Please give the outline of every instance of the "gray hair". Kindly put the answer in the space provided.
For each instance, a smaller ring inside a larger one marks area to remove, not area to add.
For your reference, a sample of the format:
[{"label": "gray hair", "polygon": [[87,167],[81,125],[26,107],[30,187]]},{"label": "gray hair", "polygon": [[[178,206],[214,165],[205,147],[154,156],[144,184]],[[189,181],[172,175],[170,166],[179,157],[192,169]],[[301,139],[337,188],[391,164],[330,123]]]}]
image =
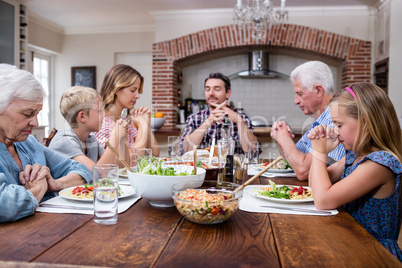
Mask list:
[{"label": "gray hair", "polygon": [[300,81],[302,87],[311,91],[316,84],[320,84],[324,89],[327,95],[332,95],[335,93],[334,88],[334,84],[333,75],[328,65],[320,61],[309,61],[305,63],[298,66],[292,71],[291,76],[291,81],[297,80]]},{"label": "gray hair", "polygon": [[25,100],[30,101],[43,101],[43,97],[45,96],[45,91],[42,86],[39,82],[32,74],[27,71],[18,69],[17,67],[7,64],[0,64],[0,114],[4,112],[11,102],[17,99]]}]

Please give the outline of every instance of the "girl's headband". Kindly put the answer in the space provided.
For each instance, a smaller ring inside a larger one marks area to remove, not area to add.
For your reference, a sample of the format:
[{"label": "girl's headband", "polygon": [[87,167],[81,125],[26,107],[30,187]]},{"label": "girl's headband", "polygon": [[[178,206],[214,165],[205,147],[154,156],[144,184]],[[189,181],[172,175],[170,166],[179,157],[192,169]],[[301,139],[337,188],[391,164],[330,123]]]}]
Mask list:
[{"label": "girl's headband", "polygon": [[346,90],[350,92],[350,93],[354,98],[356,101],[356,97],[353,91],[351,91],[353,90],[348,87],[345,87]]}]

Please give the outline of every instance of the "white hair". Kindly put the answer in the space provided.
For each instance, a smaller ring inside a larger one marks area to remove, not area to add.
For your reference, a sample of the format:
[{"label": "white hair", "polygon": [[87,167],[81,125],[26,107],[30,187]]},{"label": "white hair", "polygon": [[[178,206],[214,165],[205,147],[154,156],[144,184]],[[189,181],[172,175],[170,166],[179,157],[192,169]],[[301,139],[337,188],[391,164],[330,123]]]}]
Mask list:
[{"label": "white hair", "polygon": [[18,69],[17,67],[7,64],[0,64],[0,114],[3,113],[11,102],[17,99],[25,100],[30,101],[43,101],[43,97],[45,96],[45,91],[42,86],[39,82],[32,74],[27,71]]},{"label": "white hair", "polygon": [[302,87],[311,91],[315,85],[319,84],[324,88],[326,95],[332,95],[335,93],[334,88],[334,84],[333,75],[328,65],[320,61],[309,61],[305,63],[298,66],[292,71],[291,76],[291,80],[293,83],[296,79],[300,82]]}]

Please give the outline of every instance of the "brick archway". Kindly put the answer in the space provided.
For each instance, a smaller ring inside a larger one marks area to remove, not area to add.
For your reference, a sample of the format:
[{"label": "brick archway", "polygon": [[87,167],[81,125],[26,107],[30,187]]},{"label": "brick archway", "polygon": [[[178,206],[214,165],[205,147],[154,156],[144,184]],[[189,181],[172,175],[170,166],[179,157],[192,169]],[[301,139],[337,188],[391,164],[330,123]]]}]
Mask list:
[{"label": "brick archway", "polygon": [[177,72],[176,62],[200,55],[223,50],[233,50],[241,48],[245,49],[257,46],[261,48],[276,48],[311,53],[324,57],[328,57],[342,61],[342,87],[355,82],[369,82],[371,77],[371,42],[357,39],[318,29],[299,25],[285,24],[277,26],[272,26],[268,31],[265,40],[256,41],[246,37],[251,35],[235,25],[222,26],[194,33],[174,39],[153,44],[153,85],[152,102],[153,108],[164,113],[166,118],[164,128],[174,127],[176,123],[176,115],[174,109],[177,104],[175,89],[177,88]]}]

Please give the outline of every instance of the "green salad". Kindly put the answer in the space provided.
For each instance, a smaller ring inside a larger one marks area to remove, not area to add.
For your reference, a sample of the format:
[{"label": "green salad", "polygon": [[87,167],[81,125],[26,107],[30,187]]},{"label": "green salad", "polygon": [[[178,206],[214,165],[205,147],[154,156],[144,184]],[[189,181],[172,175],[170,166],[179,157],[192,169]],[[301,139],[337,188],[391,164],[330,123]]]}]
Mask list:
[{"label": "green salad", "polygon": [[148,160],[145,158],[140,158],[138,164],[137,169],[137,173],[142,174],[152,175],[171,176],[179,176],[194,175],[194,171],[189,172],[185,171],[177,173],[175,169],[172,167],[163,167],[163,160],[161,159],[159,160],[154,157],[153,156],[151,163],[152,164],[148,164]]},{"label": "green salad", "polygon": [[289,187],[285,185],[280,187],[276,187],[276,185],[273,181],[269,180],[269,184],[268,189],[270,190],[260,190],[257,192],[261,195],[269,197],[285,199],[290,199],[291,195],[290,191],[291,192],[293,188],[289,188]]}]

